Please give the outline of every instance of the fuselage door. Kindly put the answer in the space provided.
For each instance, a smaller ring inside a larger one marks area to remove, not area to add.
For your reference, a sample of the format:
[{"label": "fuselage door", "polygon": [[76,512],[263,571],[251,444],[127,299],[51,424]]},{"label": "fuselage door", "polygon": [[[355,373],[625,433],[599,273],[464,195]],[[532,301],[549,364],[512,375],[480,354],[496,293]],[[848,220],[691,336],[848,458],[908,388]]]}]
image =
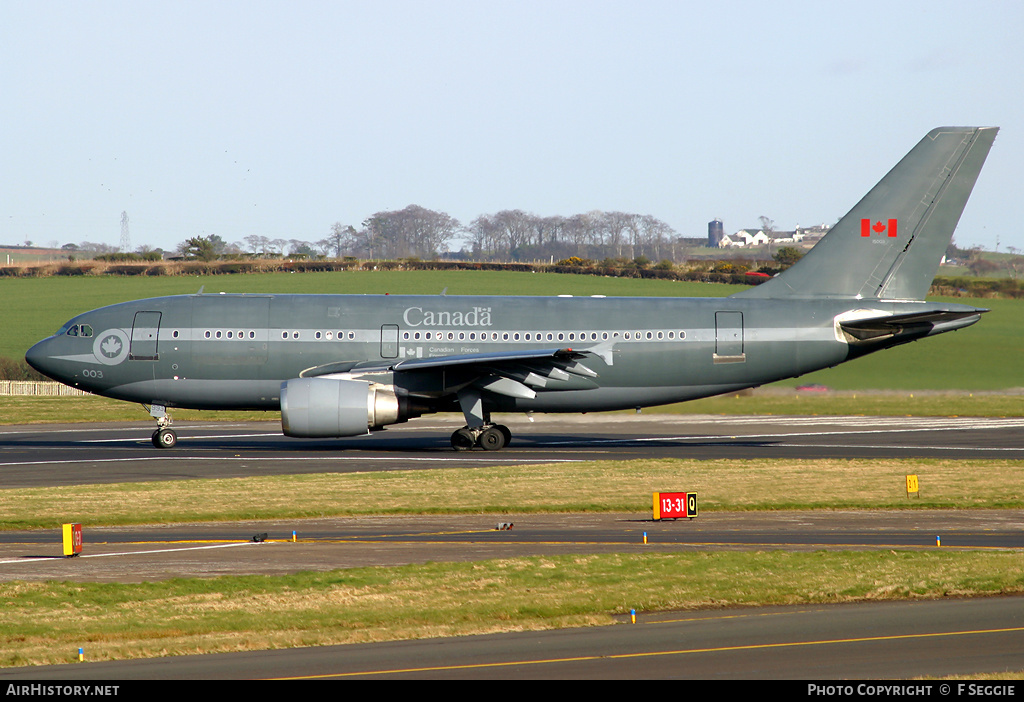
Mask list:
[{"label": "fuselage door", "polygon": [[398,325],[390,324],[386,324],[381,327],[381,358],[396,358],[398,355],[398,349],[399,329]]},{"label": "fuselage door", "polygon": [[743,313],[738,311],[721,311],[715,313],[716,327],[716,343],[714,357],[714,363],[741,363],[745,362],[743,330]]},{"label": "fuselage door", "polygon": [[158,361],[158,337],[161,318],[161,313],[153,311],[140,311],[135,314],[130,343],[129,360],[140,361]]}]

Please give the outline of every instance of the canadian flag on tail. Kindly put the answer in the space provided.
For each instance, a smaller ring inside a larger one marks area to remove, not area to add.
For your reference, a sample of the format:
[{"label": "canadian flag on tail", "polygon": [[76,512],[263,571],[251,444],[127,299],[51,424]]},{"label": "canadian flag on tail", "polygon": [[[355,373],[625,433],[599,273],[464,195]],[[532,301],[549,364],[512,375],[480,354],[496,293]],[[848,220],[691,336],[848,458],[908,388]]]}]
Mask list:
[{"label": "canadian flag on tail", "polygon": [[889,219],[885,225],[881,220],[874,223],[869,219],[861,219],[861,237],[870,237],[873,233],[878,234],[887,233],[887,237],[897,238],[897,219]]}]

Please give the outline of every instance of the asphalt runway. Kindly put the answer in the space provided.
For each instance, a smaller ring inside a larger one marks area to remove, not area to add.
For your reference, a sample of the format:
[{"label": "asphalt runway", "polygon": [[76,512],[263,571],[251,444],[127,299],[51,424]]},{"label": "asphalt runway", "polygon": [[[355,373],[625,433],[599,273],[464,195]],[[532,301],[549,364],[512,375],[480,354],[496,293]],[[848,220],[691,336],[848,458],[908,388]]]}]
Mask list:
[{"label": "asphalt runway", "polygon": [[[893,678],[1024,669],[1024,598],[986,598],[977,600],[727,610],[716,612],[642,614],[638,623],[585,629],[253,653],[0,670],[0,677],[47,679],[263,678],[286,677],[545,678]],[[390,517],[85,529],[85,550],[79,558],[60,558],[60,533],[8,532],[0,535],[0,580],[146,581],[174,577],[267,573],[550,554],[740,549],[926,549],[943,548],[1024,549],[1024,514],[1016,510],[958,511],[711,513],[689,520],[653,522],[649,515],[533,515]],[[0,428],[0,488],[331,471],[379,470],[673,456],[695,458],[794,457],[869,457],[1024,458],[1024,420],[1015,418],[737,417],[589,415],[585,417],[538,417],[536,422],[508,421],[515,437],[511,446],[499,452],[451,452],[447,437],[461,422],[439,416],[370,436],[332,441],[298,441],[281,437],[277,423],[179,425],[179,447],[165,452],[149,444],[150,425],[79,425]],[[250,537],[266,532],[267,541],[255,544]]]},{"label": "asphalt runway", "polygon": [[153,424],[48,425],[0,427],[0,488],[282,474],[389,470],[462,466],[533,464],[550,462],[669,457],[705,459],[784,458],[883,458],[906,457],[969,459],[991,458],[1024,459],[1024,418],[912,417],[814,417],[591,414],[587,415],[541,415],[533,423],[519,416],[495,418],[507,424],[514,435],[511,445],[501,451],[453,452],[448,436],[463,423],[461,417],[441,415],[412,421],[369,436],[332,440],[308,440],[284,438],[277,422],[237,424],[189,423],[174,425],[180,436],[176,449],[158,450],[150,442]]}]

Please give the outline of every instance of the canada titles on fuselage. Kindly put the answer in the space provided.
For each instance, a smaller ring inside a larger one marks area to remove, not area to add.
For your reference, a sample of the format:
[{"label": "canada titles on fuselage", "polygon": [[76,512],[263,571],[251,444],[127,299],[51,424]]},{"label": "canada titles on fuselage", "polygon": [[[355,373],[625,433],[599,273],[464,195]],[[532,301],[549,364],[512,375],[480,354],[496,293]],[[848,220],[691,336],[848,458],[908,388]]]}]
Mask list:
[{"label": "canada titles on fuselage", "polygon": [[491,307],[474,306],[470,311],[433,310],[415,306],[406,308],[403,313],[402,318],[406,326],[411,327],[492,327]]}]

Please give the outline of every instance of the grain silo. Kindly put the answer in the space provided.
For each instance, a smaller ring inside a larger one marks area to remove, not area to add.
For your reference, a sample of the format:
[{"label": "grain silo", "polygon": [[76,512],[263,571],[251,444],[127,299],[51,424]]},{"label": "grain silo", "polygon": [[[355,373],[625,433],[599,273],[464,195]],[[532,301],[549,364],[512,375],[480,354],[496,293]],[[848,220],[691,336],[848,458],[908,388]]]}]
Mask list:
[{"label": "grain silo", "polygon": [[708,223],[708,247],[713,248],[719,248],[724,237],[724,226],[722,221],[717,218]]}]

